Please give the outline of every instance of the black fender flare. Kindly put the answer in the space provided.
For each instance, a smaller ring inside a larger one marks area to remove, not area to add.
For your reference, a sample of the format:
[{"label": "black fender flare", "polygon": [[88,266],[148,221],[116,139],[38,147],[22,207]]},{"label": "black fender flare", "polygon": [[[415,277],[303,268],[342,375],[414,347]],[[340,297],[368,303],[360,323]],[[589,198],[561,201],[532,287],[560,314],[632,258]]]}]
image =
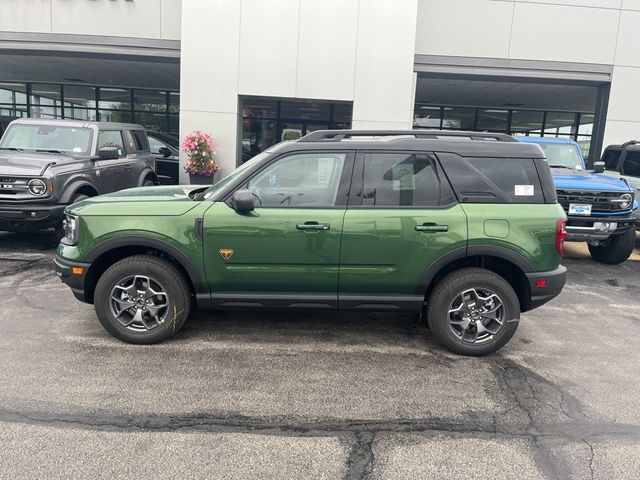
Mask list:
[{"label": "black fender flare", "polygon": [[191,260],[181,251],[176,247],[161,239],[145,235],[131,234],[124,235],[112,238],[100,243],[87,252],[83,259],[83,262],[92,263],[98,258],[109,251],[122,247],[132,246],[153,248],[164,252],[170,255],[177,260],[187,273],[196,293],[208,293],[208,286],[204,283],[200,272]]},{"label": "black fender flare", "polygon": [[149,176],[151,176],[157,184],[157,177],[156,172],[152,169],[148,167],[146,167],[141,173],[138,179],[137,184],[138,186],[142,186],[145,179]]},{"label": "black fender flare", "polygon": [[73,180],[65,186],[65,190],[61,198],[60,203],[69,204],[72,198],[77,192],[81,188],[87,186],[94,190],[98,196],[100,193],[99,189],[87,179],[76,179],[78,180]]},{"label": "black fender flare", "polygon": [[426,294],[435,276],[444,268],[449,264],[455,261],[470,257],[479,256],[487,256],[499,258],[507,261],[515,265],[525,273],[535,272],[533,265],[525,257],[509,248],[495,245],[472,245],[465,247],[459,247],[449,251],[428,266],[419,281],[416,293],[423,295]]}]

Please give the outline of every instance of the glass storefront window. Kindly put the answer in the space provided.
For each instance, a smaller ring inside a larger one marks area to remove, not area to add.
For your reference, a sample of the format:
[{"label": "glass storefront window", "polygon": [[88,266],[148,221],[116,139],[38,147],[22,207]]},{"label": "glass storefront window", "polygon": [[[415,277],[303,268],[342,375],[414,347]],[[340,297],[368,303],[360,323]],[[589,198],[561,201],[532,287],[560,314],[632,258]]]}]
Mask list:
[{"label": "glass storefront window", "polygon": [[476,129],[482,131],[501,132],[506,133],[508,130],[508,110],[484,109],[479,109]]},{"label": "glass storefront window", "polygon": [[167,108],[166,93],[163,91],[144,90],[134,89],[134,111],[166,112]]},{"label": "glass storefront window", "polygon": [[457,107],[444,107],[442,125],[442,129],[465,130],[475,130],[475,120],[476,108]]},{"label": "glass storefront window", "polygon": [[95,109],[96,103],[95,99],[96,93],[94,87],[70,85],[64,85],[63,87],[64,101],[65,107],[80,108],[91,108]]},{"label": "glass storefront window", "polygon": [[539,137],[542,127],[544,112],[540,111],[512,110],[511,127],[511,132],[528,134],[532,137],[535,132]]},{"label": "glass storefront window", "polygon": [[546,136],[569,135],[575,135],[576,125],[576,113],[556,112],[547,112],[545,124],[544,135]]},{"label": "glass storefront window", "polygon": [[325,121],[330,121],[330,104],[323,102],[301,101],[282,101],[281,103],[280,118]]},{"label": "glass storefront window", "polygon": [[256,97],[244,97],[242,101],[242,131],[241,140],[242,160],[246,161],[271,146],[282,141],[295,140],[312,131],[333,128],[350,128],[352,115],[352,102],[332,102],[309,100],[279,99]]},{"label": "glass storefront window", "polygon": [[167,117],[165,113],[139,112],[134,112],[134,123],[141,124],[148,130],[160,132],[167,132]]},{"label": "glass storefront window", "polygon": [[64,107],[64,114],[65,118],[80,120],[96,121],[96,113],[95,109],[91,109],[70,107]]},{"label": "glass storefront window", "polygon": [[169,111],[172,113],[179,113],[180,105],[180,94],[177,92],[169,92]]},{"label": "glass storefront window", "polygon": [[419,106],[416,105],[414,113],[413,127],[424,128],[441,129],[441,114],[442,110],[441,107],[427,106],[423,105]]},{"label": "glass storefront window", "polygon": [[26,94],[26,84],[16,83],[0,83],[0,104],[9,104],[13,105],[20,104],[26,105],[27,101]]},{"label": "glass storefront window", "polygon": [[114,109],[129,110],[131,107],[131,99],[130,90],[124,89],[101,87],[99,90],[99,109]]},{"label": "glass storefront window", "polygon": [[124,111],[110,110],[99,110],[99,113],[98,117],[99,121],[108,122],[115,122],[132,123],[132,115],[130,111],[122,110]]}]

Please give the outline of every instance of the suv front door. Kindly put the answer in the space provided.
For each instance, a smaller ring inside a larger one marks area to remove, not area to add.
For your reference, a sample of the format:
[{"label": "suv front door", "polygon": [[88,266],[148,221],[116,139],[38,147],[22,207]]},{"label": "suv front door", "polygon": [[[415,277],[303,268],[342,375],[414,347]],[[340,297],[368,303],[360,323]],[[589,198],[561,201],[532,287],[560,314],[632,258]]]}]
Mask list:
[{"label": "suv front door", "polygon": [[434,155],[421,152],[359,152],[354,167],[352,191],[344,221],[339,274],[339,308],[344,309],[371,308],[393,310],[420,311],[424,301],[423,276],[427,268],[446,255],[450,260],[464,256],[467,242],[467,219],[462,207],[458,204],[448,181],[436,162]]},{"label": "suv front door", "polygon": [[205,268],[214,305],[220,306],[337,308],[338,273],[341,236],[353,163],[353,155],[343,152],[315,152],[285,154],[258,171],[242,187],[251,190],[255,203],[255,211],[248,213],[238,213],[225,202],[216,202],[206,213],[204,219],[204,254]]},{"label": "suv front door", "polygon": [[124,145],[123,131],[119,130],[101,130],[98,135],[97,149],[99,150],[104,147],[118,147],[119,158],[115,159],[101,160],[96,160],[96,173],[99,178],[99,186],[101,194],[108,193],[130,187],[130,173],[127,171],[130,161],[127,157]]}]

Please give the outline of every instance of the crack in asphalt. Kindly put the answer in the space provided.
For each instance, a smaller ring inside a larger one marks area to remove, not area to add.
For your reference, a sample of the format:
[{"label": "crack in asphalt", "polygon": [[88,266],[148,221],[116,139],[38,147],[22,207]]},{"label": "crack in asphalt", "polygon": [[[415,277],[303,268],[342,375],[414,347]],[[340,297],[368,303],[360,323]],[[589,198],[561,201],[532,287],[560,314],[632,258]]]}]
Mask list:
[{"label": "crack in asphalt", "polygon": [[595,455],[594,449],[591,443],[584,439],[581,440],[588,446],[590,450],[590,454],[588,468],[589,466],[590,476],[591,480],[595,479],[594,478],[594,474],[595,474],[593,466]]},{"label": "crack in asphalt", "polygon": [[373,444],[375,440],[375,432],[363,431],[355,434],[355,440],[346,463],[347,470],[345,476],[346,480],[370,479],[372,474],[375,458],[373,448]]}]

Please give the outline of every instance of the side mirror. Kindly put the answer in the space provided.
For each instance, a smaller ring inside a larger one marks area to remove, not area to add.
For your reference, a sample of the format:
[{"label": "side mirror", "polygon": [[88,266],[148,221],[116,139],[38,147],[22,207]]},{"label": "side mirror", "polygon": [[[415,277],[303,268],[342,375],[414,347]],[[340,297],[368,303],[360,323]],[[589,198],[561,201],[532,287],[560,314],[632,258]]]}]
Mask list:
[{"label": "side mirror", "polygon": [[172,154],[171,150],[167,147],[161,147],[160,149],[159,147],[158,153],[162,155],[165,158],[170,157]]},{"label": "side mirror", "polygon": [[236,212],[241,213],[245,213],[253,211],[255,207],[254,197],[250,190],[246,189],[240,189],[235,192],[232,196],[231,201],[231,206]]},{"label": "side mirror", "polygon": [[605,162],[600,161],[596,161],[595,163],[594,161],[594,171],[597,173],[603,173],[605,170]]},{"label": "side mirror", "polygon": [[116,147],[103,147],[98,150],[98,154],[99,158],[103,160],[118,159],[120,155],[119,154],[119,149]]}]

